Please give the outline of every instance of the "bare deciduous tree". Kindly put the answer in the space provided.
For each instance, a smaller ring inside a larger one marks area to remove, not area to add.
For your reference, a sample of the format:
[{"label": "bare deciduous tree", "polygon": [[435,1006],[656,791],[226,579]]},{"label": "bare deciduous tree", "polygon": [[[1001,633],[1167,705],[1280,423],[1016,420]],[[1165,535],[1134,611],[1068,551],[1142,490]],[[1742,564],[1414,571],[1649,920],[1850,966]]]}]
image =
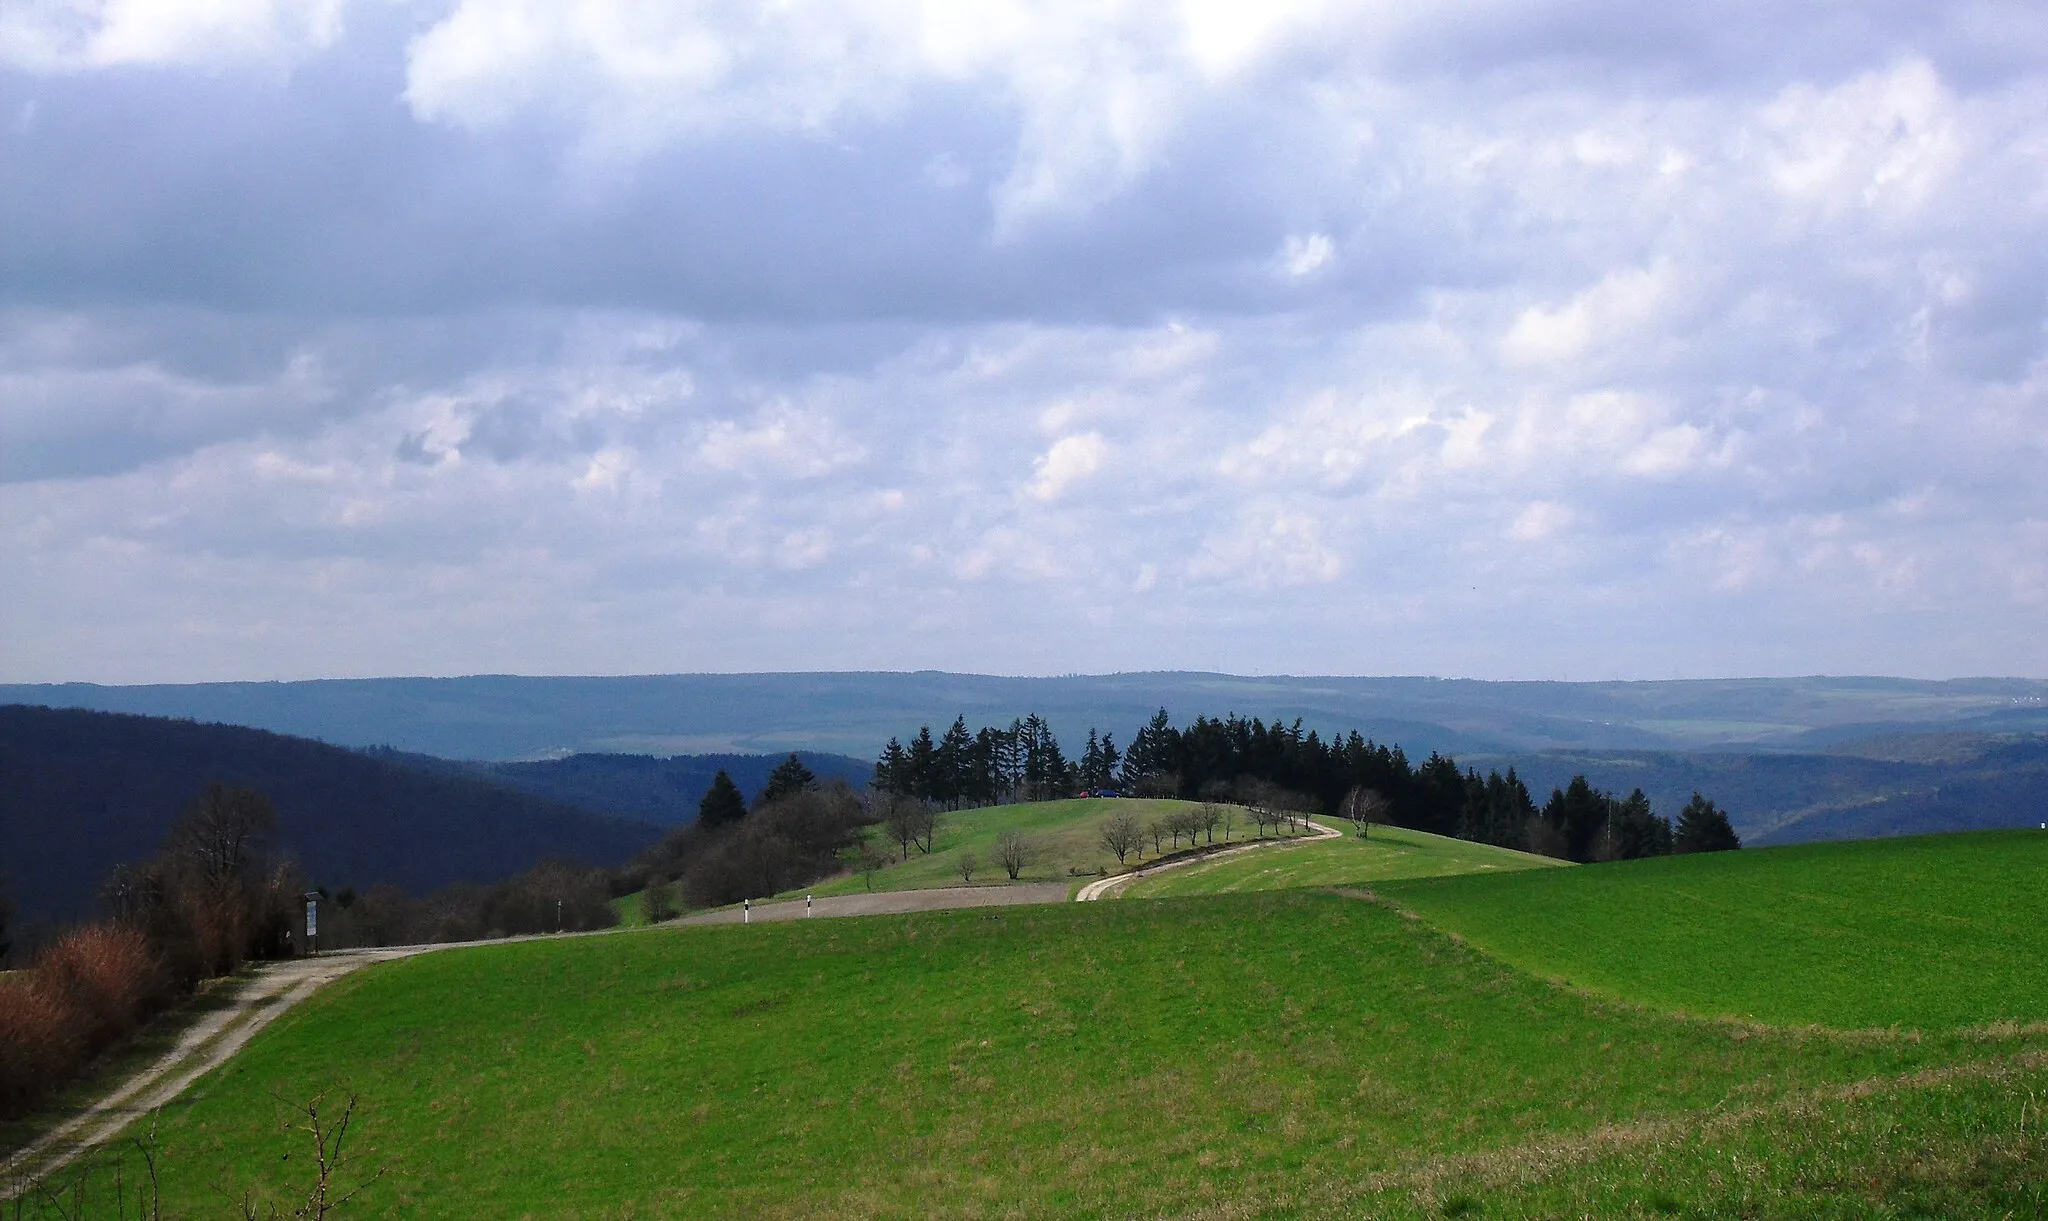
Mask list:
[{"label": "bare deciduous tree", "polygon": [[1361,837],[1368,836],[1370,823],[1377,821],[1384,822],[1389,803],[1383,795],[1376,790],[1363,786],[1354,786],[1345,796],[1339,814],[1358,826]]},{"label": "bare deciduous tree", "polygon": [[1116,857],[1120,866],[1126,863],[1128,855],[1140,849],[1142,844],[1143,830],[1135,814],[1128,809],[1118,809],[1103,825],[1100,834],[1101,844]]},{"label": "bare deciduous tree", "polygon": [[971,882],[974,873],[980,864],[971,850],[961,850],[956,859],[956,866],[964,882]]},{"label": "bare deciduous tree", "polygon": [[903,859],[907,861],[911,845],[919,843],[924,825],[924,803],[915,797],[885,792],[876,797],[877,812],[880,816],[879,820],[891,841],[899,845]]},{"label": "bare deciduous tree", "polygon": [[853,866],[863,879],[866,890],[872,891],[874,875],[889,864],[886,853],[864,839],[855,850]]},{"label": "bare deciduous tree", "polygon": [[916,826],[922,837],[921,848],[924,853],[929,854],[934,853],[936,836],[944,818],[939,807],[932,802],[922,801],[917,804],[918,817]]},{"label": "bare deciduous tree", "polygon": [[1343,804],[1336,811],[1358,825],[1360,837],[1366,835],[1366,829],[1378,822],[1386,822],[1386,797],[1376,789],[1367,789],[1362,785],[1354,785],[1351,792],[1343,796]]},{"label": "bare deciduous tree", "polygon": [[998,834],[995,841],[995,860],[1005,871],[1009,879],[1016,880],[1020,876],[1021,870],[1029,864],[1033,854],[1033,846],[1020,832],[1008,830]]}]

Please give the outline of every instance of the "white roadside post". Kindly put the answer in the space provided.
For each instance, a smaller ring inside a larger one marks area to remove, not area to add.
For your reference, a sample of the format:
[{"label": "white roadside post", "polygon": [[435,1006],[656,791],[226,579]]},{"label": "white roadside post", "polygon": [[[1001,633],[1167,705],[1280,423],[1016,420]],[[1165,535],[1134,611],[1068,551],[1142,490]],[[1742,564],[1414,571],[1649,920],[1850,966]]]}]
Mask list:
[{"label": "white roadside post", "polygon": [[743,923],[750,924],[751,920],[751,899],[743,899]]},{"label": "white roadside post", "polygon": [[806,917],[808,918],[812,913],[813,899],[811,894],[806,894]]}]

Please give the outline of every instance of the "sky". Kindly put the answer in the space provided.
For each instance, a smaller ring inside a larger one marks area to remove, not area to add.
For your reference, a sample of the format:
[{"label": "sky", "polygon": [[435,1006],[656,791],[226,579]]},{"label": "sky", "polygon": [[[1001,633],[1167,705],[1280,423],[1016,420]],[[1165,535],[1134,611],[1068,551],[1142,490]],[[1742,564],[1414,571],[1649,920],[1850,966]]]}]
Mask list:
[{"label": "sky", "polygon": [[791,0],[12,0],[0,8],[0,680],[132,683],[420,674],[915,669],[1031,674],[1149,670],[1587,679],[1813,674],[2048,676],[2048,20],[2040,0],[1665,3]]}]

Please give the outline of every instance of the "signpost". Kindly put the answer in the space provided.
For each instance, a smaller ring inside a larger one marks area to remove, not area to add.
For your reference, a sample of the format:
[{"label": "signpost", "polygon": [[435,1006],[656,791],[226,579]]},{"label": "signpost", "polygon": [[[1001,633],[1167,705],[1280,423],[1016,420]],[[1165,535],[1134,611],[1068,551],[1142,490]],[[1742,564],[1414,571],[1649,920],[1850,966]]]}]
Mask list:
[{"label": "signpost", "polygon": [[306,926],[307,954],[315,953],[317,943],[317,922],[319,891],[305,893],[306,911]]}]

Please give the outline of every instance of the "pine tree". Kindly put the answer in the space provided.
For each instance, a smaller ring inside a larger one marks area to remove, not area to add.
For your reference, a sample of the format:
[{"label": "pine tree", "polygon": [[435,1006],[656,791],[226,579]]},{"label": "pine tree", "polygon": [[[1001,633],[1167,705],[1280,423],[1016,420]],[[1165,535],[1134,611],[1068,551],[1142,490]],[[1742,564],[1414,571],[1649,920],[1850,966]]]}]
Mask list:
[{"label": "pine tree", "polygon": [[935,752],[932,799],[956,808],[968,798],[972,782],[971,769],[974,740],[967,728],[964,717],[957,718],[940,740]]},{"label": "pine tree", "polygon": [[1638,787],[1626,799],[1610,803],[1609,826],[1611,851],[1614,859],[1634,859],[1671,853],[1672,833],[1669,822],[1654,814],[1647,796]]},{"label": "pine tree", "polygon": [[745,816],[747,808],[743,794],[725,770],[718,770],[710,787],[700,801],[698,820],[699,826],[705,830],[714,830],[737,822]]},{"label": "pine tree", "polygon": [[908,794],[907,773],[908,767],[906,754],[896,738],[892,736],[876,763],[872,785],[877,792]]},{"label": "pine tree", "polygon": [[928,725],[922,726],[908,749],[906,764],[907,793],[928,800],[936,795],[938,764],[937,748]]},{"label": "pine tree", "polygon": [[1567,859],[1582,862],[1593,861],[1595,841],[1607,824],[1612,799],[1606,794],[1592,788],[1583,774],[1572,778],[1565,790],[1554,790],[1543,811],[1544,820],[1564,837]]},{"label": "pine tree", "polygon": [[1673,851],[1683,853],[1734,850],[1740,848],[1740,841],[1724,811],[1695,790],[1690,801],[1681,812],[1674,836]]},{"label": "pine tree", "polygon": [[797,754],[793,753],[773,770],[757,801],[757,806],[764,806],[782,798],[802,791],[816,783],[816,777],[801,761]]}]

